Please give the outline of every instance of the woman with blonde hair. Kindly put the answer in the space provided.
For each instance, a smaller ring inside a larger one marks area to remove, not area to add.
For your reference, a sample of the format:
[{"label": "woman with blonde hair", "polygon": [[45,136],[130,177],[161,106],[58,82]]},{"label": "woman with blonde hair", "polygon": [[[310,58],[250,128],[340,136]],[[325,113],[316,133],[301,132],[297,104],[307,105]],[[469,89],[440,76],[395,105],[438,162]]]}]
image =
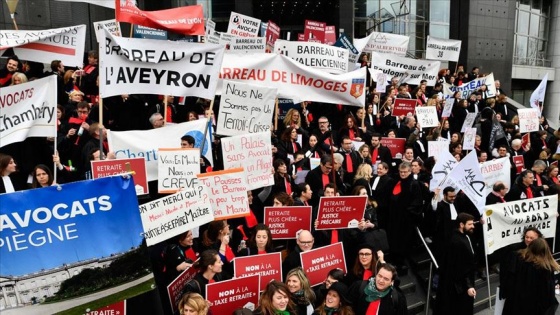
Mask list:
[{"label": "woman with blonde hair", "polygon": [[555,314],[558,307],[558,302],[555,296],[555,286],[554,273],[560,271],[560,266],[554,259],[546,240],[542,238],[537,238],[530,243],[526,248],[519,251],[515,262],[513,265],[513,271],[515,276],[512,280],[512,285],[509,293],[504,305],[503,314],[512,315],[530,314],[535,315],[542,315]]},{"label": "woman with blonde hair", "polygon": [[181,315],[207,315],[209,310],[209,306],[207,301],[198,293],[185,293],[182,297],[178,305],[179,311]]},{"label": "woman with blonde hair", "polygon": [[367,191],[367,195],[372,198],[371,185],[371,180],[373,176],[373,173],[372,166],[364,163],[359,165],[355,175],[354,178],[353,187],[361,186],[365,187]]},{"label": "woman with blonde hair", "polygon": [[12,77],[11,81],[11,85],[16,85],[29,82],[27,76],[23,73],[19,72],[15,72]]},{"label": "woman with blonde hair", "polygon": [[297,267],[289,271],[286,277],[286,284],[288,288],[292,295],[291,299],[295,303],[298,315],[309,315],[313,314],[314,310],[313,304],[315,300],[315,293],[311,288],[310,283],[305,273],[301,267]]}]

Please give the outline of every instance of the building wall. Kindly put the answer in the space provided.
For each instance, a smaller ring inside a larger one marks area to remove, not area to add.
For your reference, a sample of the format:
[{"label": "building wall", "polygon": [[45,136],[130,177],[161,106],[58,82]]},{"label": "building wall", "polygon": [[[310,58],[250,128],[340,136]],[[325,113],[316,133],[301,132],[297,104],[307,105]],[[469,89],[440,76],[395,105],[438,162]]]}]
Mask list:
[{"label": "building wall", "polygon": [[[552,60],[552,67],[556,69],[556,73],[560,73],[560,1],[552,1],[549,42],[548,51],[548,58]],[[550,124],[556,128],[560,126],[559,120],[560,112],[560,80],[556,79],[553,81],[548,81],[547,90],[543,110],[546,118],[549,120]]]}]

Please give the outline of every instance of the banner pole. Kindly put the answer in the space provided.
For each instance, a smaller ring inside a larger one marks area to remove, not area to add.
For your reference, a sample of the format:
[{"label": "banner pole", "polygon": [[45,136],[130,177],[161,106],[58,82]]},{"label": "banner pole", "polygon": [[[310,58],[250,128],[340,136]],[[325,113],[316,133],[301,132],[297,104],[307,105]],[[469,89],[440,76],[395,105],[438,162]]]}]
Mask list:
[{"label": "banner pole", "polygon": [[[53,183],[57,183],[57,174],[58,168],[56,162],[53,161]],[[57,136],[55,136],[54,139],[54,150],[53,154],[57,156],[58,156],[57,147]]]},{"label": "banner pole", "polygon": [[[484,253],[486,264],[486,273],[487,279],[486,279],[488,291],[488,299],[489,307],[492,311],[493,310],[491,300],[491,293],[490,278],[488,262],[487,245],[488,245],[487,238],[487,232],[484,225],[482,225],[483,233],[484,249]],[[483,218],[487,224],[487,218],[485,218],[485,214],[483,212]],[[500,296],[496,296],[496,300],[498,300]]]},{"label": "banner pole", "polygon": [[18,26],[15,19],[15,15],[13,14],[11,14],[11,19],[12,19],[15,30],[19,30]]},{"label": "banner pole", "polygon": [[211,100],[209,111],[210,109],[210,115],[208,115],[207,120],[205,127],[203,138],[200,150],[200,154],[202,158],[203,155],[203,152],[205,147],[207,134],[208,132],[208,126],[211,122],[213,111],[214,99]]},{"label": "banner pole", "polygon": [[164,98],[164,123],[167,122],[167,115],[168,101],[167,97],[169,96],[165,95],[163,96]]},{"label": "banner pole", "polygon": [[130,24],[130,29],[129,38],[132,38],[133,36],[133,30],[134,24]]}]

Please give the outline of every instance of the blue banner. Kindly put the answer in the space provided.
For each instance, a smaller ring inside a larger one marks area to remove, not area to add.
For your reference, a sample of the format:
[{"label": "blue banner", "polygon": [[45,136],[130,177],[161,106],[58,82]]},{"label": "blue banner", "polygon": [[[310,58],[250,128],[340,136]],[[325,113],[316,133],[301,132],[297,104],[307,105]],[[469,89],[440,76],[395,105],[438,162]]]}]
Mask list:
[{"label": "blue banner", "polygon": [[156,29],[144,26],[134,24],[133,27],[133,37],[135,38],[154,39],[167,40],[168,36],[167,31],[163,30]]},{"label": "blue banner", "polygon": [[143,239],[141,235],[143,231],[139,213],[139,209],[133,180],[117,176],[66,184],[59,187],[54,186],[5,194],[0,194],[0,276],[19,276],[46,269],[62,267],[74,262],[111,256],[113,254],[122,253],[139,246]]},{"label": "blue banner", "polygon": [[335,43],[333,46],[338,47],[345,48],[349,49],[351,53],[355,54],[359,54],[359,52],[355,47],[352,42],[346,35],[347,34],[342,33],[339,38]]}]

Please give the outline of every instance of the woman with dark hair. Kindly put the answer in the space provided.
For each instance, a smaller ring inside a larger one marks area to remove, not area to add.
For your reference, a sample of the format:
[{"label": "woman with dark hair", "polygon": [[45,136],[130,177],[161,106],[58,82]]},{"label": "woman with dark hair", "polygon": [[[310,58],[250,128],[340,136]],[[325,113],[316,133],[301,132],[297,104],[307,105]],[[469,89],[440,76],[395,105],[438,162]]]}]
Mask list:
[{"label": "woman with dark hair", "polygon": [[293,198],[289,195],[288,194],[283,192],[278,192],[280,193],[275,194],[273,200],[273,207],[293,206],[294,202]]},{"label": "woman with dark hair", "polygon": [[279,158],[285,161],[286,165],[289,165],[290,161],[294,161],[296,152],[301,151],[301,145],[297,142],[298,136],[297,129],[294,127],[289,127],[285,129],[280,138],[280,140],[277,146],[278,151],[276,155]]},{"label": "woman with dark hair", "polygon": [[284,192],[288,194],[288,195],[292,195],[295,184],[292,177],[288,172],[288,167],[284,160],[280,159],[276,159],[273,163],[274,171],[275,169],[274,178],[274,185],[271,192],[273,195],[280,192]]},{"label": "woman with dark hair", "polygon": [[345,118],[344,123],[345,121],[345,125],[339,130],[339,139],[344,139],[342,138],[347,137],[354,141],[362,141],[363,137],[363,133],[361,129],[359,128],[355,118],[352,114],[348,114]]},{"label": "woman with dark hair", "polygon": [[512,315],[520,315],[524,314],[541,315],[555,314],[558,304],[554,291],[555,287],[554,273],[560,271],[560,267],[553,257],[546,241],[541,238],[537,238],[530,243],[526,248],[519,251],[514,264],[514,278],[504,305],[503,314]]},{"label": "woman with dark hair", "polygon": [[272,241],[273,241],[272,236],[269,227],[261,223],[256,225],[253,232],[251,236],[247,242],[247,246],[239,251],[237,257],[245,256],[271,253],[274,251]]},{"label": "woman with dark hair", "polygon": [[209,223],[208,228],[203,232],[202,239],[201,250],[205,250],[212,249],[218,252],[220,258],[225,265],[226,263],[226,270],[229,274],[234,269],[231,263],[235,256],[234,252],[229,245],[230,241],[230,228],[226,220],[216,220]]},{"label": "woman with dark hair", "polygon": [[344,283],[340,282],[335,282],[329,288],[325,299],[323,303],[316,309],[313,315],[354,315],[354,311],[353,311],[351,306],[351,302],[348,298],[348,287]]},{"label": "woman with dark hair", "polygon": [[358,246],[358,250],[354,265],[352,269],[347,273],[345,281],[349,286],[356,285],[356,281],[358,286],[362,281],[368,280],[376,274],[379,263],[384,263],[384,254],[382,251],[375,249],[372,245],[364,243]]},{"label": "woman with dark hair", "polygon": [[18,170],[16,168],[17,166],[12,156],[0,153],[0,175],[2,179],[0,182],[0,194],[5,193],[9,193],[25,189],[25,186],[13,178],[13,174]]},{"label": "woman with dark hair", "polygon": [[181,273],[192,265],[198,258],[200,250],[194,240],[191,229],[173,238],[174,242],[166,247],[164,256],[165,272],[169,283],[177,277]]},{"label": "woman with dark hair", "polygon": [[33,178],[31,186],[31,188],[38,188],[47,187],[52,185],[54,180],[52,171],[51,171],[49,167],[43,164],[39,164],[34,168],[33,173]]},{"label": "woman with dark hair", "polygon": [[292,295],[287,285],[278,281],[274,280],[269,282],[262,294],[259,300],[259,305],[253,314],[258,315],[297,315],[296,309],[291,297]]},{"label": "woman with dark hair", "polygon": [[222,269],[223,263],[217,251],[212,249],[202,251],[199,260],[194,263],[193,267],[198,269],[199,271],[192,280],[191,280],[185,285],[184,292],[196,293],[200,294],[204,298],[206,298],[206,284],[217,282],[227,279],[222,275]]}]

